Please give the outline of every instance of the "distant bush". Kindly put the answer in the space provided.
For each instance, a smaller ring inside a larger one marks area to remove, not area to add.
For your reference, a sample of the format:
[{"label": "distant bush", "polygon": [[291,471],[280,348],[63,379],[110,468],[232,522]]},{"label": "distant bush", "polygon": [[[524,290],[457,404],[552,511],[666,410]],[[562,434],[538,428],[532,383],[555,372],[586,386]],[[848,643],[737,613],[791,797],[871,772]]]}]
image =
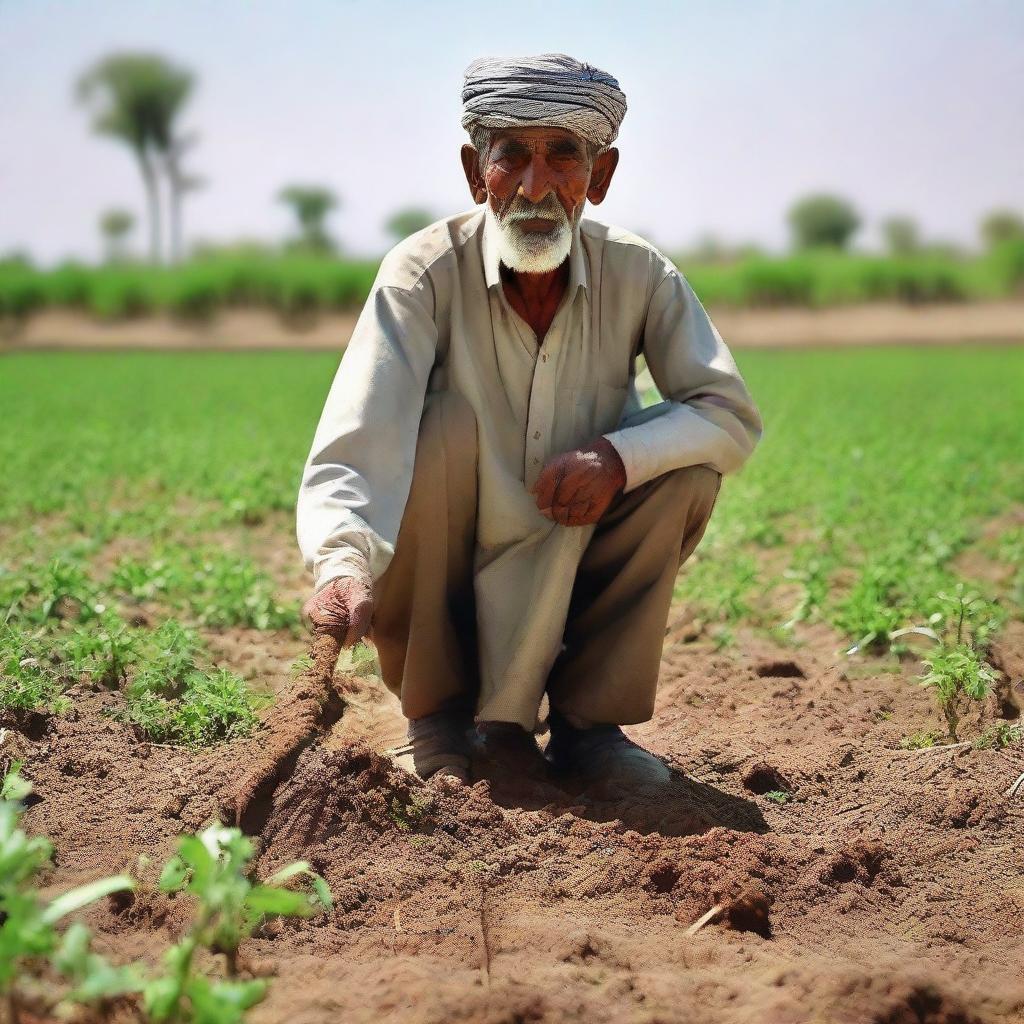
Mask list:
[{"label": "distant bush", "polygon": [[[253,307],[274,310],[286,320],[299,321],[328,311],[358,310],[370,292],[379,265],[374,261],[345,260],[309,253],[277,253],[252,249],[205,252],[186,264],[168,268],[126,263],[95,267],[69,262],[44,271],[19,258],[0,260],[0,321],[19,321],[44,308],[80,309],[99,319],[115,320],[162,312],[184,320],[203,320],[226,308]],[[860,254],[825,248],[801,251],[781,257],[752,252],[709,263],[690,256],[677,261],[703,303],[736,307],[773,306],[828,306],[869,301],[888,301],[914,304],[1007,297],[1024,291],[1024,239],[1010,238],[974,258],[929,247],[897,255]]]}]

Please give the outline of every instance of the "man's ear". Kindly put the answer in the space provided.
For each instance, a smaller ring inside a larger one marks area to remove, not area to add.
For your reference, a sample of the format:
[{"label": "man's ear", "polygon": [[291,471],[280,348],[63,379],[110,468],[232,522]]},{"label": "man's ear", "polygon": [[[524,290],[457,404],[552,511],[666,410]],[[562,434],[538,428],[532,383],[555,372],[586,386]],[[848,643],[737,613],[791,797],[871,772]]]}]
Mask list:
[{"label": "man's ear", "polygon": [[487,192],[483,177],[479,168],[479,154],[473,146],[467,143],[461,147],[460,155],[463,168],[474,202],[478,204],[483,203],[487,197]]},{"label": "man's ear", "polygon": [[587,192],[587,199],[594,205],[600,204],[606,195],[619,160],[619,152],[617,148],[611,147],[596,158]]}]

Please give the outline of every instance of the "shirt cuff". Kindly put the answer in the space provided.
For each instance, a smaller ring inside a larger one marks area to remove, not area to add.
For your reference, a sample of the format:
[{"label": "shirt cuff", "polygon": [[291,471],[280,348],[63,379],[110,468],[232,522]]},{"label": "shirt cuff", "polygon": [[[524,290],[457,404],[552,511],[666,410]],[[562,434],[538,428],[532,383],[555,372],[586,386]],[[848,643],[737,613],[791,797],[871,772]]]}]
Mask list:
[{"label": "shirt cuff", "polygon": [[[707,464],[723,475],[739,468],[749,455],[753,446],[745,434],[740,439],[733,415],[727,410],[714,408],[700,411],[684,403],[670,401],[661,404],[666,408],[636,425],[627,425],[616,431],[603,435],[618,451],[626,471],[624,494],[671,470],[694,465]],[[723,424],[714,421],[720,417],[734,428],[732,432]]]}]

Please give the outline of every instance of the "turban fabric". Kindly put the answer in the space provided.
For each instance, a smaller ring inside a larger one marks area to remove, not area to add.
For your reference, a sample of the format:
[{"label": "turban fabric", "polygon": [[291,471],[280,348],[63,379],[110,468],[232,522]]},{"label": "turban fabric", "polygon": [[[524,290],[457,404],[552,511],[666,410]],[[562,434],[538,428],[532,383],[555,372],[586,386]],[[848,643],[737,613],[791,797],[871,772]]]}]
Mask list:
[{"label": "turban fabric", "polygon": [[470,131],[477,126],[488,130],[540,126],[564,128],[602,148],[613,142],[626,111],[626,99],[616,79],[605,71],[563,54],[551,53],[532,57],[512,58],[491,57],[478,59],[469,65],[464,74],[462,127]]}]

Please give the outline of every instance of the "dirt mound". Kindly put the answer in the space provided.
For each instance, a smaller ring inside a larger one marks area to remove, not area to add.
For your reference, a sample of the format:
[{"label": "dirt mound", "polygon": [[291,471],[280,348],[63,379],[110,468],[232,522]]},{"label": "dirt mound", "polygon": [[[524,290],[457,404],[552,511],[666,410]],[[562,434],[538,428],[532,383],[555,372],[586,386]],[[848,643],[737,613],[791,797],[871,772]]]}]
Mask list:
[{"label": "dirt mound", "polygon": [[[889,674],[850,676],[830,665],[835,638],[825,637],[793,655],[744,638],[736,655],[673,648],[666,656],[659,714],[630,734],[673,766],[676,778],[657,799],[610,801],[543,782],[495,778],[466,788],[450,780],[424,784],[383,753],[402,729],[394,702],[374,680],[350,680],[336,698],[297,686],[292,714],[267,719],[264,733],[202,755],[141,742],[131,729],[106,717],[110,694],[85,695],[65,717],[5,713],[0,761],[21,758],[37,790],[25,824],[52,837],[56,850],[53,890],[166,857],[179,834],[225,813],[225,797],[258,776],[264,791],[254,803],[260,876],[297,857],[325,876],[337,901],[332,912],[315,919],[272,923],[244,951],[277,975],[256,1022],[396,1021],[411,1022],[699,1021],[711,1024],[793,1024],[814,1020],[853,1024],[990,1024],[1023,1020],[1024,801],[1004,794],[1020,770],[1019,749],[901,750],[903,733],[935,725],[929,695]],[[89,911],[98,949],[114,957],[157,956],[186,920],[184,906],[149,887]],[[295,721],[325,721],[343,710],[343,720],[320,740],[294,743]]]}]

